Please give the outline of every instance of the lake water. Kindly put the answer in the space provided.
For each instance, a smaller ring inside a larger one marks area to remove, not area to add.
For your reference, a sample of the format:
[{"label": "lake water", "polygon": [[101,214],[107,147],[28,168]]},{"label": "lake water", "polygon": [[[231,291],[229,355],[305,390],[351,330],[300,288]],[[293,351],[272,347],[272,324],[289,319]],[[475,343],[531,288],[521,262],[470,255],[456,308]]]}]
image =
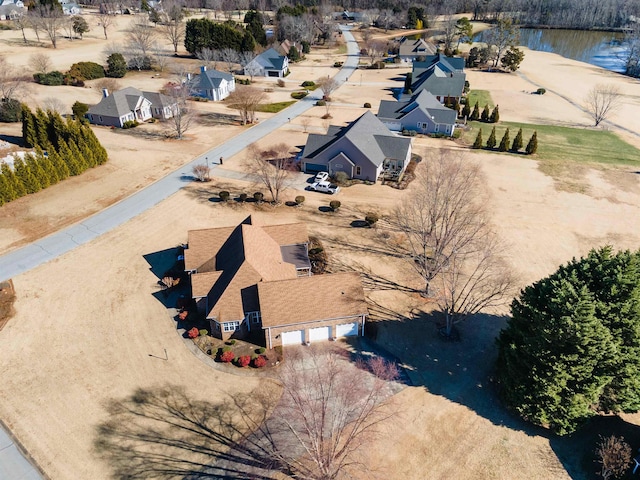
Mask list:
[{"label": "lake water", "polygon": [[[572,59],[584,62],[617,72],[624,72],[624,53],[626,48],[624,44],[624,35],[619,33],[592,31],[549,29],[537,29],[521,28],[520,33],[520,44],[532,50],[550,52]],[[483,41],[483,31],[474,37],[474,41]]]}]

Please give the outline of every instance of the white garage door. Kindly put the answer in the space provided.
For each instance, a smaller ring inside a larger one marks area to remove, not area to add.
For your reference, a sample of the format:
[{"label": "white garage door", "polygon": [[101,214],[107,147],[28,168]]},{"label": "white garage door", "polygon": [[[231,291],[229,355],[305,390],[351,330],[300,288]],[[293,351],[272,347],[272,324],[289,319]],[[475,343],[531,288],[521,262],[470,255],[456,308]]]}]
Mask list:
[{"label": "white garage door", "polygon": [[336,326],[336,337],[355,336],[358,334],[358,322],[353,322],[355,323],[344,324]]},{"label": "white garage door", "polygon": [[282,345],[302,345],[304,338],[304,330],[296,330],[282,333]]},{"label": "white garage door", "polygon": [[309,329],[309,334],[310,342],[328,340],[330,337],[331,327],[321,327],[317,328]]},{"label": "white garage door", "polygon": [[400,131],[402,130],[402,126],[401,123],[389,122],[387,123],[385,123],[385,124],[389,130],[394,131]]}]

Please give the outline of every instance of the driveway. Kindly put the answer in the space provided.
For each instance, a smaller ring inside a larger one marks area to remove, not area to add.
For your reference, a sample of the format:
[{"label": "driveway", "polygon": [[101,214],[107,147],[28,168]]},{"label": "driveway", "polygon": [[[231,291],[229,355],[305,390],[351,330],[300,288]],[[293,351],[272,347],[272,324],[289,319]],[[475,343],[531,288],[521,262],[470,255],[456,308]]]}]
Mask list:
[{"label": "driveway", "polygon": [[[262,138],[311,108],[321,96],[321,91],[314,91],[310,95],[274,116],[252,127],[215,148],[208,151],[153,184],[92,216],[72,226],[4,255],[0,256],[0,281],[7,280],[38,266],[72,250],[76,247],[92,240],[146,211],[178,191],[193,180],[191,171],[193,166],[206,163],[214,168],[219,158],[228,158],[240,152],[247,146]],[[357,68],[359,59],[357,43],[347,27],[341,27],[347,45],[348,57],[340,71],[333,77],[342,85]]]}]

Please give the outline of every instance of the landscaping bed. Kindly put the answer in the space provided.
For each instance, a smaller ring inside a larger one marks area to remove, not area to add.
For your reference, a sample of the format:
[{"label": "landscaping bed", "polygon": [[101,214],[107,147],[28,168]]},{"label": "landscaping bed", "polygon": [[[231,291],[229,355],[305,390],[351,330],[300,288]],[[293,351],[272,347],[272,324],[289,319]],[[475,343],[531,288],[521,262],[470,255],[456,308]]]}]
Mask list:
[{"label": "landscaping bed", "polygon": [[283,360],[282,347],[276,347],[270,350],[245,341],[232,339],[227,341],[205,334],[200,335],[193,339],[195,344],[204,353],[213,358],[216,362],[225,363],[241,368],[253,369],[268,368],[278,365]]}]

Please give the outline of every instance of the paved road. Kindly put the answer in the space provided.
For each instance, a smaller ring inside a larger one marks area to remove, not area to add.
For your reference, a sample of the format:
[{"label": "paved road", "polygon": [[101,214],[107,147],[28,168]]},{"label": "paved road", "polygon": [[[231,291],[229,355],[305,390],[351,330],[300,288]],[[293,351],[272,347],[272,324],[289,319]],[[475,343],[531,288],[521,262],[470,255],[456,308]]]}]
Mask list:
[{"label": "paved road", "polygon": [[43,480],[38,472],[21,453],[7,433],[0,427],[0,480]]},{"label": "paved road", "polygon": [[[208,151],[182,167],[147,187],[81,222],[0,257],[0,281],[9,279],[38,266],[72,250],[76,247],[92,240],[144,212],[178,191],[192,181],[191,169],[194,165],[206,163],[217,163],[220,157],[229,158],[241,151],[248,145],[262,138],[312,107],[321,94],[317,89],[307,97],[276,115],[250,128],[219,146]],[[358,65],[358,47],[352,34],[345,28],[343,34],[347,43],[348,57],[343,67],[334,77],[341,84],[347,81]]]}]

